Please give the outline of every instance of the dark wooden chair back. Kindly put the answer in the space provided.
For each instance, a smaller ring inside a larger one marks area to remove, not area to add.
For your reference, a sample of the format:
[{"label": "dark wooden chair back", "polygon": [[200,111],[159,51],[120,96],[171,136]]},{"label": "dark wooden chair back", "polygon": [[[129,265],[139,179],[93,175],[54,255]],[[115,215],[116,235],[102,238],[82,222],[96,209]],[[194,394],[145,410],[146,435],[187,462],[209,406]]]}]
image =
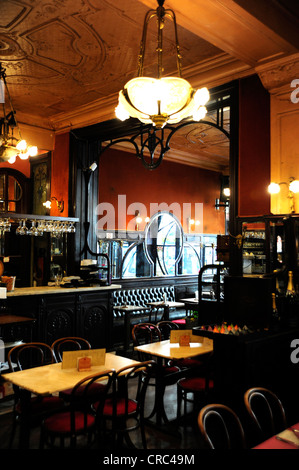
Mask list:
[{"label": "dark wooden chair back", "polygon": [[198,416],[198,423],[200,431],[208,447],[212,449],[246,449],[246,444],[244,430],[237,414],[230,407],[220,404],[210,404],[201,409]]},{"label": "dark wooden chair back", "polygon": [[264,440],[276,434],[286,428],[287,428],[287,423],[285,410],[280,400],[276,394],[270,390],[262,387],[254,387],[246,391],[244,395],[244,400],[246,409],[254,425],[259,441]]},{"label": "dark wooden chair back", "polygon": [[8,356],[8,361],[9,367],[11,372],[14,372],[30,368],[32,367],[45,365],[56,362],[56,360],[52,350],[50,346],[44,343],[38,342],[31,342],[18,345],[14,347],[9,351]]},{"label": "dark wooden chair back", "polygon": [[[127,366],[118,371],[114,377],[114,381],[113,394],[106,400],[103,412],[103,418],[107,420],[112,420],[112,427],[113,441],[114,445],[119,444],[121,438],[125,438],[126,442],[129,447],[134,447],[129,435],[130,432],[139,428],[141,433],[141,439],[143,448],[147,447],[144,425],[144,413],[146,393],[150,378],[154,374],[155,364],[153,361],[139,362],[132,366]],[[136,387],[136,382],[140,385]]]},{"label": "dark wooden chair back", "polygon": [[161,332],[161,336],[162,340],[166,340],[170,338],[170,334],[171,330],[175,330],[179,329],[179,325],[171,321],[163,320],[159,322],[158,321],[157,326]]},{"label": "dark wooden chair back", "polygon": [[86,350],[91,349],[91,345],[86,339],[78,337],[63,337],[65,338],[60,338],[53,342],[51,346],[52,349],[57,362],[61,362],[62,360],[63,351]]},{"label": "dark wooden chair back", "polygon": [[[154,342],[161,341],[161,333],[159,329],[156,325],[149,323],[139,323],[134,326],[132,330],[132,337],[134,346],[139,346],[145,344],[153,343]],[[149,354],[144,354],[138,351],[138,360],[142,362],[149,360]]]}]

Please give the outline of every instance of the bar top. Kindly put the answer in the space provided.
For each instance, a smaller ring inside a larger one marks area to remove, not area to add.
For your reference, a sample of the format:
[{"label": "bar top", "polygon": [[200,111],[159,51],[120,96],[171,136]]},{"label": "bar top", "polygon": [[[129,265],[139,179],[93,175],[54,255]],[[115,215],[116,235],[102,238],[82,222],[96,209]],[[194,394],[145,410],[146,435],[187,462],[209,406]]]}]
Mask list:
[{"label": "bar top", "polygon": [[45,295],[65,293],[84,292],[103,291],[110,290],[114,290],[121,289],[121,285],[117,284],[112,284],[108,286],[102,286],[80,287],[70,287],[72,288],[59,287],[53,286],[55,287],[45,286],[31,287],[15,288],[14,291],[7,292],[7,297],[21,296],[34,295]]}]

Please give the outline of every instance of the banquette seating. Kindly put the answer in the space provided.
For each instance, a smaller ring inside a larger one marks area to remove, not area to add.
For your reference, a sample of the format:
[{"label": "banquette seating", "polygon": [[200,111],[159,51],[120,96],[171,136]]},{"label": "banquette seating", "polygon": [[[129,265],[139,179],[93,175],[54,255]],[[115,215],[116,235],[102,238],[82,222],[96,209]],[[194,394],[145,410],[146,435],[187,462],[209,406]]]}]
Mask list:
[{"label": "banquette seating", "polygon": [[[159,308],[157,312],[153,312],[148,304],[151,302],[164,301],[166,299],[170,302],[176,301],[176,294],[174,286],[152,286],[148,287],[127,289],[115,290],[112,295],[113,321],[113,332],[114,342],[119,344],[123,342],[124,336],[125,312],[118,309],[125,305],[132,305],[144,307],[149,307],[145,310],[137,310],[133,312],[130,312],[130,323],[128,326],[128,331],[131,331],[133,326],[139,323],[153,321],[154,316],[157,322],[162,320],[164,311],[164,308]],[[185,308],[174,309],[170,309],[170,319],[184,318],[186,314]],[[150,320],[150,314],[152,313],[152,317]]]}]

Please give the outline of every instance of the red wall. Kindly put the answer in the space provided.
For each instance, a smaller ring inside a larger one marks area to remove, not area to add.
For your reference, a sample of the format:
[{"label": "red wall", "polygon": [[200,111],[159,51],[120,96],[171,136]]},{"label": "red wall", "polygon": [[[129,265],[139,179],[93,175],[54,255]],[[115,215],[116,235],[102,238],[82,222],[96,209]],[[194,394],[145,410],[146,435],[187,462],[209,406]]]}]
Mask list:
[{"label": "red wall", "polygon": [[[215,200],[220,194],[220,173],[196,168],[164,160],[158,168],[151,171],[144,168],[141,162],[135,155],[112,149],[108,149],[100,156],[99,175],[99,203],[109,202],[114,206],[115,210],[116,229],[126,229],[123,225],[124,215],[122,211],[121,221],[118,216],[119,204],[118,195],[126,195],[126,206],[124,210],[131,204],[135,202],[143,203],[146,207],[147,216],[150,216],[150,204],[163,202],[169,205],[176,202],[181,206],[181,222],[185,230],[187,225],[183,217],[183,203],[191,203],[192,211],[191,216],[195,218],[195,203],[203,203],[203,224],[195,231],[206,233],[224,233],[224,212],[215,210]],[[133,219],[134,215],[126,215],[126,226]]]},{"label": "red wall", "polygon": [[53,152],[51,168],[51,196],[64,201],[64,212],[58,212],[56,204],[54,200],[52,203],[50,212],[52,216],[57,216],[68,217],[68,205],[69,183],[69,133],[64,134],[58,135],[55,138],[55,147]]},{"label": "red wall", "polygon": [[17,156],[16,161],[14,164],[11,164],[7,162],[0,162],[0,168],[8,168],[20,171],[22,173],[28,178],[30,178],[30,166],[29,159],[27,160],[22,160],[18,157]]},{"label": "red wall", "polygon": [[240,80],[239,107],[239,216],[255,216],[270,214],[270,198],[267,188],[270,182],[270,95],[260,82],[259,78],[256,75]]}]

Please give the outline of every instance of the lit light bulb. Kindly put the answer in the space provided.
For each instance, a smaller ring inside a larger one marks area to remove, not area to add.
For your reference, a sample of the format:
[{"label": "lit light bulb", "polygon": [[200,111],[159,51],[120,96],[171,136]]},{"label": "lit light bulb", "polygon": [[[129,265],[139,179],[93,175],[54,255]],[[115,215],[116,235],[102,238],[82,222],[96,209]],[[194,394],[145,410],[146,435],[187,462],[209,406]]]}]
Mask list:
[{"label": "lit light bulb", "polygon": [[43,207],[44,205],[47,209],[51,209],[51,201],[47,200],[47,201],[43,203]]},{"label": "lit light bulb", "polygon": [[193,120],[195,121],[199,121],[205,117],[207,112],[207,110],[205,106],[200,106],[199,108],[194,111],[193,116]]},{"label": "lit light bulb", "polygon": [[13,156],[9,158],[8,163],[13,164],[16,162],[16,155],[13,155]]},{"label": "lit light bulb", "polygon": [[210,95],[208,89],[205,87],[202,88],[197,90],[194,95],[194,101],[195,105],[200,106],[202,106],[206,104],[210,97]]},{"label": "lit light bulb", "polygon": [[123,121],[129,118],[130,116],[128,112],[126,110],[122,104],[118,104],[118,105],[115,109],[115,113],[118,119],[121,119],[119,120]]},{"label": "lit light bulb", "polygon": [[298,193],[299,191],[299,182],[298,180],[294,180],[290,182],[289,187],[290,191],[292,191],[294,193]]},{"label": "lit light bulb", "polygon": [[223,191],[223,195],[227,197],[230,197],[230,188],[224,188]]},{"label": "lit light bulb", "polygon": [[29,158],[29,153],[28,151],[26,152],[20,152],[19,154],[19,158],[23,160],[25,160]]},{"label": "lit light bulb", "polygon": [[268,192],[271,194],[278,194],[280,191],[280,185],[277,183],[272,182],[268,187]]},{"label": "lit light bulb", "polygon": [[28,148],[28,152],[29,156],[33,157],[37,155],[38,151],[38,150],[37,146],[31,146]]},{"label": "lit light bulb", "polygon": [[18,142],[16,146],[17,150],[21,151],[25,151],[27,148],[27,144],[25,140],[22,140]]}]

